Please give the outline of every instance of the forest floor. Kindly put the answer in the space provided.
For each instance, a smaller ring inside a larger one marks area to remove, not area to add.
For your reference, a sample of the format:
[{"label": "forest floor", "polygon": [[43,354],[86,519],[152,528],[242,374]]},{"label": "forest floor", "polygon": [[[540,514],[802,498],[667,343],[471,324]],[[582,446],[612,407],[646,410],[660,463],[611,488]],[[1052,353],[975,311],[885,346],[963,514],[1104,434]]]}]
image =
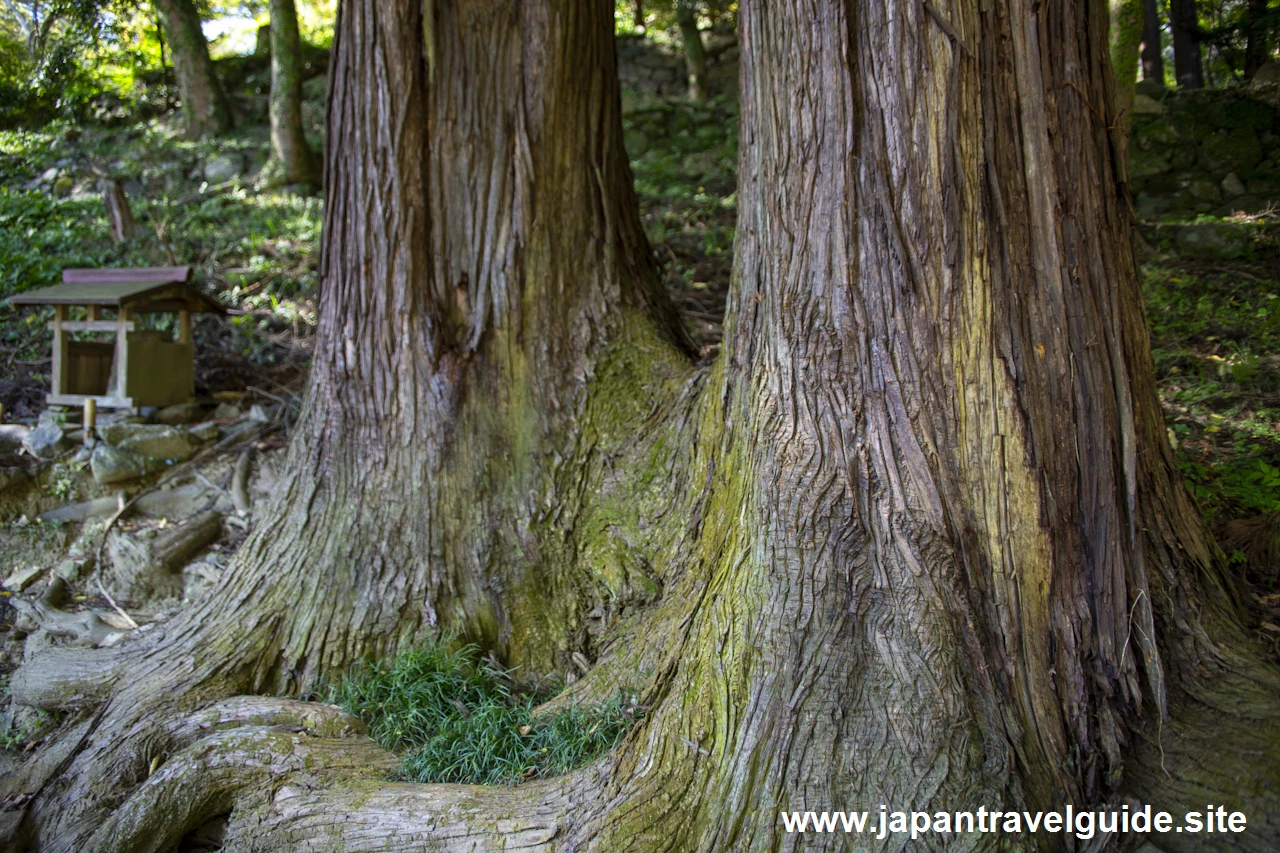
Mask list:
[{"label": "forest floor", "polygon": [[[202,285],[229,307],[227,317],[201,316],[195,326],[198,393],[234,402],[246,413],[256,402],[285,426],[302,390],[314,338],[322,201],[304,190],[264,188],[255,184],[269,147],[265,126],[251,123],[224,139],[195,143],[180,140],[170,117],[107,128],[57,125],[39,130],[0,132],[0,298],[57,282],[63,267],[192,264]],[[1273,653],[1280,655],[1280,297],[1280,220],[1263,214],[1232,223],[1247,234],[1250,248],[1238,260],[1206,262],[1180,254],[1176,233],[1186,222],[1143,222],[1140,229],[1145,293],[1153,336],[1153,356],[1171,439],[1190,488],[1241,579],[1253,629]],[[717,353],[732,265],[736,213],[737,107],[723,96],[701,104],[629,94],[624,100],[626,137],[644,222],[668,289],[680,308],[704,361]],[[34,422],[43,406],[49,367],[49,336],[42,315],[0,301],[0,397],[4,422]],[[76,530],[37,525],[3,515],[10,503],[0,499],[0,578],[43,557],[55,560],[76,539]],[[103,176],[122,181],[139,227],[136,236],[121,245],[111,240],[98,182]],[[92,480],[65,469],[35,482],[48,502],[92,497]],[[208,462],[191,476],[227,485],[231,460]],[[323,88],[311,82],[307,110],[312,132],[318,132]],[[218,543],[209,564],[222,565],[244,535],[241,529]],[[21,744],[38,730],[0,730],[0,746]],[[257,449],[269,457],[285,442],[279,429]],[[164,517],[134,523],[163,530]],[[0,634],[7,617],[0,599]]]}]

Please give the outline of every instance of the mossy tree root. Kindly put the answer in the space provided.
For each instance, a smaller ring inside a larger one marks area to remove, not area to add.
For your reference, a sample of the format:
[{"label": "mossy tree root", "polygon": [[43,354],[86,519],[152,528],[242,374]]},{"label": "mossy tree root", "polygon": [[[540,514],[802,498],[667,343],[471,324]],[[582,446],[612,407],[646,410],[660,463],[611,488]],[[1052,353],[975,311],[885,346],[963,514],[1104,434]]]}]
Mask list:
[{"label": "mossy tree root", "polygon": [[153,853],[174,848],[191,831],[221,817],[226,823],[224,849],[243,851],[270,850],[353,851],[546,850],[571,829],[569,805],[599,790],[603,777],[599,767],[513,789],[388,783],[386,779],[399,760],[365,736],[362,723],[333,706],[243,695],[218,702],[198,712],[177,718],[144,739],[152,758],[140,783],[75,849],[93,853]]}]

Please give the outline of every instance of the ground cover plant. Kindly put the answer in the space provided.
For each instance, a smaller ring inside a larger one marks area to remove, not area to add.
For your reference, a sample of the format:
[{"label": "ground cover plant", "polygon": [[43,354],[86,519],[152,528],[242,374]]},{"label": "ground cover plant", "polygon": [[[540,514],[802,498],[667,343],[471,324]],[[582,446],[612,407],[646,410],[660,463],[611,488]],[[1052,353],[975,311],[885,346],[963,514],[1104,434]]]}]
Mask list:
[{"label": "ground cover plant", "polygon": [[557,692],[554,684],[520,684],[514,672],[503,668],[473,645],[433,641],[384,661],[357,668],[329,692],[328,699],[364,721],[379,744],[403,758],[396,778],[405,781],[475,784],[514,784],[528,779],[560,774],[590,762],[612,749],[642,715],[633,696],[620,695],[602,704],[574,705],[539,715],[535,708]]}]

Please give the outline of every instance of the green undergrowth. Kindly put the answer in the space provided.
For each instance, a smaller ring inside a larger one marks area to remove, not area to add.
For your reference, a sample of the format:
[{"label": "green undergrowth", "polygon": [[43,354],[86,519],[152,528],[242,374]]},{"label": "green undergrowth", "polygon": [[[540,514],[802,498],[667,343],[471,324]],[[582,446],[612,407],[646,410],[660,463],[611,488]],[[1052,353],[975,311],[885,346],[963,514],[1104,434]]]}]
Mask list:
[{"label": "green undergrowth", "polygon": [[[321,229],[323,201],[318,195],[256,186],[256,177],[270,147],[265,128],[248,127],[220,139],[192,142],[182,139],[172,122],[154,120],[123,129],[80,128],[58,124],[37,130],[0,131],[0,360],[14,368],[0,380],[18,379],[39,388],[47,382],[50,312],[10,306],[6,297],[57,283],[65,267],[87,267],[192,265],[198,285],[220,299],[230,310],[228,318],[200,317],[196,330],[200,353],[259,367],[307,359],[316,310],[316,252]],[[126,193],[137,230],[121,244],[112,239],[99,176],[117,179]],[[205,169],[216,163],[233,163],[240,172],[214,185],[203,178]]]},{"label": "green undergrowth", "polygon": [[1144,284],[1152,333],[1153,359],[1171,438],[1189,487],[1208,519],[1218,527],[1232,518],[1280,513],[1280,342],[1280,240],[1267,228],[1259,237],[1252,257],[1235,261],[1201,262],[1164,249],[1144,264]]},{"label": "green undergrowth", "polygon": [[364,721],[376,742],[402,757],[396,778],[403,781],[499,785],[516,784],[527,779],[561,774],[596,759],[613,748],[641,715],[632,697],[622,695],[596,706],[573,706],[546,715],[535,715],[535,706],[551,697],[546,685],[527,686],[516,681],[512,672],[481,656],[477,646],[432,642],[383,662],[367,665],[353,671],[331,690],[328,699]]},{"label": "green undergrowth", "polygon": [[700,349],[714,347],[720,339],[724,300],[730,280],[736,219],[736,179],[738,148],[738,108],[734,99],[720,95],[703,103],[624,92],[623,101],[625,136],[643,223],[669,291],[680,309],[692,337]]}]

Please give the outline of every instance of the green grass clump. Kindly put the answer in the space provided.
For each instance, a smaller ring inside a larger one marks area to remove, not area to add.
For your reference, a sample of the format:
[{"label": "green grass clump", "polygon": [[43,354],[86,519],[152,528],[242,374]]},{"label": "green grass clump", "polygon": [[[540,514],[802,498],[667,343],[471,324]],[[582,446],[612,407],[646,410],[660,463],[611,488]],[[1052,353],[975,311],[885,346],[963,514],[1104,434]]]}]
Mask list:
[{"label": "green grass clump", "polygon": [[478,648],[434,642],[401,654],[389,663],[368,665],[350,674],[332,691],[329,700],[362,719],[380,745],[403,756],[397,778],[405,781],[480,784],[514,784],[529,778],[556,775],[591,761],[614,747],[637,718],[637,709],[618,698],[598,706],[578,706],[534,718],[534,707],[547,695],[542,691],[523,691],[511,680],[511,673],[480,657]]}]

